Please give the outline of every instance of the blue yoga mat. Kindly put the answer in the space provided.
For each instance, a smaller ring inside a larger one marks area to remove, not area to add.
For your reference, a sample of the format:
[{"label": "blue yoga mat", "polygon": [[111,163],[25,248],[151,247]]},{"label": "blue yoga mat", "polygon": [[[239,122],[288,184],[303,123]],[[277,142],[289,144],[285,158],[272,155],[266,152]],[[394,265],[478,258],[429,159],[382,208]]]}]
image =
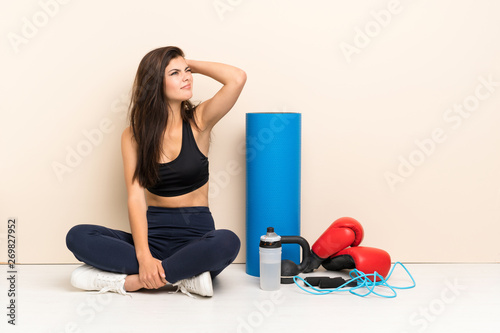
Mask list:
[{"label": "blue yoga mat", "polygon": [[[268,227],[274,227],[276,234],[284,236],[300,235],[300,205],[301,113],[246,113],[246,120],[246,249],[246,273],[253,276],[259,276],[259,246],[260,236],[265,234]],[[299,264],[300,258],[300,246],[292,244],[287,244],[282,247],[282,259],[289,259]]]}]

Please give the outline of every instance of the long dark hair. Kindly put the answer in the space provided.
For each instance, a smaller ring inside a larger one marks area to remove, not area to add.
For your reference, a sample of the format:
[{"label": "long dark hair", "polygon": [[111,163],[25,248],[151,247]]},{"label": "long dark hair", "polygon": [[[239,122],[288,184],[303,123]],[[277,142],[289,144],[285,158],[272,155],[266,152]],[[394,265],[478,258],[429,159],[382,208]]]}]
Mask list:
[{"label": "long dark hair", "polygon": [[[169,46],[153,50],[144,56],[139,65],[132,89],[132,95],[129,108],[130,116],[130,121],[133,137],[137,143],[137,164],[132,180],[138,179],[140,185],[147,188],[153,186],[158,180],[158,163],[163,149],[162,145],[170,107],[164,89],[164,81],[165,69],[171,60],[178,57],[185,57],[183,52],[179,47]],[[183,121],[192,121],[197,128],[194,117],[195,106],[188,100],[181,103],[181,116]]]}]

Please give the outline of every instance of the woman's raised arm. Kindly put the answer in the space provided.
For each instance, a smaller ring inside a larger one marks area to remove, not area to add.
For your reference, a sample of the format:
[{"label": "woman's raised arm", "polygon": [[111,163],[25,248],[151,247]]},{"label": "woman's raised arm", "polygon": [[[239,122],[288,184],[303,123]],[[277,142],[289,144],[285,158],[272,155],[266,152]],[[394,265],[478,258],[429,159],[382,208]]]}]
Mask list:
[{"label": "woman's raised arm", "polygon": [[242,70],[236,67],[229,65],[220,63],[203,61],[191,60],[185,59],[193,74],[198,73],[210,77],[223,84],[223,87],[211,98],[201,103],[197,108],[198,119],[202,122],[199,125],[202,130],[210,129],[225,115],[226,115],[236,102],[246,82],[246,73]]}]

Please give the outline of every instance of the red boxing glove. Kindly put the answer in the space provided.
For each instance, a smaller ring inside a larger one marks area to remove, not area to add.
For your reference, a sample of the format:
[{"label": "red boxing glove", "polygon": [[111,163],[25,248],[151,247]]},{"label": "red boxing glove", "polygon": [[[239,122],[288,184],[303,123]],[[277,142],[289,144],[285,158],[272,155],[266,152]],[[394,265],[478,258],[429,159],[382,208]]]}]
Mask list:
[{"label": "red boxing glove", "polygon": [[[337,271],[343,269],[356,269],[366,274],[372,274],[376,272],[385,278],[390,270],[391,264],[391,259],[389,254],[385,251],[377,248],[367,247],[353,247],[344,249],[322,263],[323,267],[328,270]],[[373,281],[373,277],[369,279]],[[379,281],[380,277],[376,280]]]},{"label": "red boxing glove", "polygon": [[312,255],[308,267],[304,272],[310,272],[315,269],[318,268],[322,261],[342,250],[350,246],[354,247],[359,245],[363,239],[364,233],[362,226],[358,221],[350,217],[342,217],[333,222],[330,226],[318,239],[312,246]]}]

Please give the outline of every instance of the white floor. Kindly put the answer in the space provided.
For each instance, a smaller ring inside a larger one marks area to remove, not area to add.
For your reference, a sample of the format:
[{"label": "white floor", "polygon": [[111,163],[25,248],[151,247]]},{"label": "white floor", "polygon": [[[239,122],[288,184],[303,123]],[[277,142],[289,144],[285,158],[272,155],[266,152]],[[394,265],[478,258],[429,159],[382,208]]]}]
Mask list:
[{"label": "white floor", "polygon": [[[8,302],[7,267],[3,264],[0,287],[1,320],[0,332],[48,332],[52,333],[73,332],[238,332],[457,332],[500,332],[500,264],[406,264],[418,285],[413,289],[397,291],[397,298],[387,299],[373,295],[363,298],[347,293],[339,293],[317,296],[308,294],[294,285],[282,285],[279,292],[266,292],[259,289],[258,278],[247,275],[243,264],[233,264],[214,280],[214,297],[192,299],[180,293],[169,294],[167,288],[161,290],[136,292],[130,297],[110,293],[97,295],[74,289],[69,282],[70,273],[78,265],[18,265],[16,327],[9,326],[6,306]],[[389,281],[393,285],[406,285],[410,283],[404,271],[398,268]],[[316,271],[311,275],[347,276],[342,273]]]}]

